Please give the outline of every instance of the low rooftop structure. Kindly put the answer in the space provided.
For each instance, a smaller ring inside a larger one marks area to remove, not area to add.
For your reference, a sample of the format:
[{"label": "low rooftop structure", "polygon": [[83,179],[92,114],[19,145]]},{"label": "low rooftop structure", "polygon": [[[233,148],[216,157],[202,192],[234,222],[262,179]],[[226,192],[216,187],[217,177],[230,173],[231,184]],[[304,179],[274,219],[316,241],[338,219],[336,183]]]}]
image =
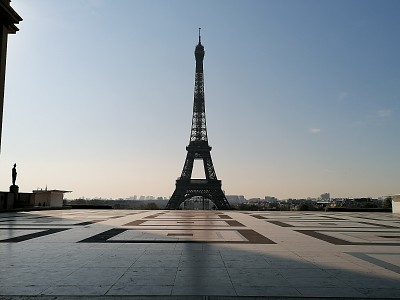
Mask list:
[{"label": "low rooftop structure", "polygon": [[39,190],[33,190],[32,193],[15,192],[11,191],[10,192],[0,191],[0,211],[2,210],[23,209],[37,207],[63,207],[63,198],[65,193],[69,193],[72,191],[58,190],[37,189]]}]

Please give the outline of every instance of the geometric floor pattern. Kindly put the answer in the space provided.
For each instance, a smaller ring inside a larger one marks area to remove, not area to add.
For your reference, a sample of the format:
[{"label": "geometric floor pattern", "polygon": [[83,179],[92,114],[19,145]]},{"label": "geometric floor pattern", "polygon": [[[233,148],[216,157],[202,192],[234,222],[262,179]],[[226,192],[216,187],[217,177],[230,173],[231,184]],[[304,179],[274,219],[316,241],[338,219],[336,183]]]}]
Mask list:
[{"label": "geometric floor pattern", "polygon": [[400,298],[400,216],[391,213],[305,212],[182,211],[88,210],[43,210],[27,212],[0,213],[0,297],[9,299],[33,296],[37,299],[62,299],[66,297],[100,297],[107,298],[114,297],[157,296],[161,299],[228,299],[254,296],[296,298],[338,298],[369,299]]}]

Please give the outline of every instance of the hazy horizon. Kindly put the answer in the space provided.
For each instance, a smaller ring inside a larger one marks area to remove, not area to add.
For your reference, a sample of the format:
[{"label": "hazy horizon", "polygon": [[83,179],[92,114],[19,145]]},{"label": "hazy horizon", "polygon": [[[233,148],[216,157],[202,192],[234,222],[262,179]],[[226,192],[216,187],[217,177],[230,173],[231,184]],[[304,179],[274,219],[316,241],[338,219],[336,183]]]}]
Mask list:
[{"label": "hazy horizon", "polygon": [[208,135],[214,166],[226,195],[243,195],[247,198],[273,196],[280,199],[312,197],[328,192],[334,197],[377,197],[400,193],[400,148],[399,133],[400,73],[399,62],[400,44],[399,1],[342,0],[334,1],[299,0],[249,1],[172,1],[38,0],[13,0],[11,4],[24,20],[18,26],[21,31],[8,37],[8,47],[0,173],[1,190],[7,190],[11,184],[11,167],[17,162],[17,184],[24,193],[39,188],[73,190],[66,198],[89,197],[126,198],[136,194],[170,197],[181,173],[189,140],[192,112],[195,63],[194,56],[198,27],[202,27],[202,42],[204,46],[205,99]]}]

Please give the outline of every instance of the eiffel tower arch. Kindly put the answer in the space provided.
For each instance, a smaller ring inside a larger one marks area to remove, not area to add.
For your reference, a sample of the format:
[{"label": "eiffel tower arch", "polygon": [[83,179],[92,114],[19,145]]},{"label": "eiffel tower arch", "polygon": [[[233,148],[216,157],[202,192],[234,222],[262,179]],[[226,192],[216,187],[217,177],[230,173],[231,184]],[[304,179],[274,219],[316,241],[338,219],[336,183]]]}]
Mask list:
[{"label": "eiffel tower arch", "polygon": [[[196,70],[195,75],[194,101],[193,108],[192,122],[190,140],[189,144],[186,148],[187,154],[181,175],[176,181],[176,188],[166,207],[168,209],[179,209],[180,205],[185,201],[196,196],[200,196],[212,201],[218,209],[230,209],[230,206],[222,190],[221,180],[218,180],[213,164],[210,153],[212,148],[209,146],[208,141],[205,110],[204,91],[203,60],[205,52],[204,47],[201,43],[200,28],[199,29],[199,41],[195,49]],[[205,173],[205,179],[192,179],[193,164],[195,160],[202,160]]]}]

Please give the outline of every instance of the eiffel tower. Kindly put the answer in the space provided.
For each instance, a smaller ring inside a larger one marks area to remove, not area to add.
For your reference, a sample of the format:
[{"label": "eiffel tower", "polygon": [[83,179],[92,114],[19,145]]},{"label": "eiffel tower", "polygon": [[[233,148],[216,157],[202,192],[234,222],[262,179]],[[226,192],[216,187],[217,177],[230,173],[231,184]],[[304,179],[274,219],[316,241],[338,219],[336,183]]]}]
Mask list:
[{"label": "eiffel tower", "polygon": [[[221,188],[221,180],[218,180],[212,161],[210,152],[212,148],[209,146],[208,141],[206,125],[205,105],[204,96],[204,78],[203,71],[204,47],[201,43],[200,28],[199,29],[199,41],[195,49],[196,70],[195,75],[194,102],[190,140],[189,144],[186,148],[187,154],[181,176],[176,181],[176,188],[166,207],[168,209],[179,209],[179,207],[184,201],[196,196],[200,196],[210,200],[214,203],[217,209],[230,209],[230,206]],[[205,175],[205,179],[191,179],[193,168],[194,160],[203,160]]]}]

